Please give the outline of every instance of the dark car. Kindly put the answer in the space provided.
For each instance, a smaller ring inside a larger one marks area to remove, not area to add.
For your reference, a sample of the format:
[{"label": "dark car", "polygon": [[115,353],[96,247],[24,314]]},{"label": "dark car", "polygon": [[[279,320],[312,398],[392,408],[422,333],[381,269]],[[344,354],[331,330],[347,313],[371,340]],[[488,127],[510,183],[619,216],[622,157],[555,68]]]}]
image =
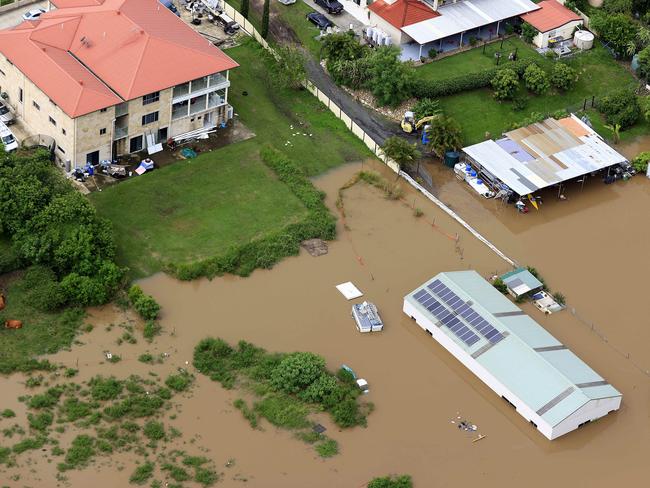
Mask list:
[{"label": "dark car", "polygon": [[306,15],[307,19],[317,26],[321,30],[325,30],[329,27],[333,27],[333,23],[323,14],[315,11]]},{"label": "dark car", "polygon": [[344,9],[343,5],[339,1],[335,0],[315,0],[315,3],[320,6],[330,14],[340,14]]}]

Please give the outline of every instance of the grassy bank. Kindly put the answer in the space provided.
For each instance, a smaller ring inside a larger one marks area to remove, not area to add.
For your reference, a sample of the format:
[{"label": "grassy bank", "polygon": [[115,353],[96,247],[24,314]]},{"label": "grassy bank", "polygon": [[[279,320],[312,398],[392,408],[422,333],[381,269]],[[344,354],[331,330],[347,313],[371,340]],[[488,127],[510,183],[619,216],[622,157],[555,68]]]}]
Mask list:
[{"label": "grassy bank", "polygon": [[[39,285],[19,275],[9,278],[5,277],[6,283],[5,293],[6,297],[6,308],[0,312],[0,373],[7,374],[16,370],[25,371],[47,367],[47,363],[39,362],[33,358],[39,355],[53,353],[62,348],[70,346],[83,319],[83,310],[75,308],[71,308],[54,312],[41,312],[36,309],[33,302],[35,298],[32,292]],[[23,322],[23,327],[17,330],[7,329],[3,327],[5,320],[19,320]]]},{"label": "grassy bank", "polygon": [[[268,68],[262,60],[261,48],[249,41],[227,52],[242,65],[231,73],[230,101],[242,122],[256,134],[254,138],[203,154],[191,161],[178,162],[140,178],[135,178],[93,194],[91,199],[101,214],[111,220],[115,229],[119,262],[129,267],[133,276],[144,276],[162,270],[167,263],[178,265],[201,262],[224,254],[251,242],[262,240],[304,220],[309,214],[307,207],[281,179],[261,160],[261,148],[269,147],[281,150],[297,166],[295,172],[314,175],[349,161],[359,160],[370,155],[363,143],[354,137],[338,119],[308,92],[273,88],[264,76]],[[194,269],[187,276],[195,277],[203,274]],[[297,244],[291,241],[291,253],[297,252]]]},{"label": "grassy bank", "polygon": [[[636,82],[634,78],[625,68],[618,64],[600,44],[596,43],[592,50],[578,54],[564,61],[578,71],[579,79],[573,88],[566,92],[552,90],[543,95],[530,95],[521,82],[516,98],[526,98],[526,104],[524,108],[516,110],[512,101],[496,101],[490,88],[465,92],[443,98],[439,101],[445,112],[458,120],[462,126],[464,142],[469,145],[483,140],[487,131],[493,137],[498,136],[510,127],[511,123],[525,120],[532,112],[549,113],[559,110],[578,110],[586,99],[591,100],[592,96],[600,97],[606,94],[628,86],[635,86]],[[437,80],[494,67],[494,57],[482,55],[482,47],[431,63],[415,71],[421,79],[432,79]],[[554,62],[538,54],[531,48],[518,39],[509,39],[507,42],[518,48],[518,57],[536,59],[537,63],[549,73]],[[504,45],[504,52],[508,53],[511,49],[506,50]]]}]

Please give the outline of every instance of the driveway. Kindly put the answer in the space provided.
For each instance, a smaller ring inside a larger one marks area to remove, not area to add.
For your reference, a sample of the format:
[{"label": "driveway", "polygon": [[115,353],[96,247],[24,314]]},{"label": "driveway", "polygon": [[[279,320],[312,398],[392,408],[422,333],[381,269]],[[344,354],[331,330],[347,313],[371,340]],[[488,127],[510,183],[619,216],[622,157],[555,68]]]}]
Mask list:
[{"label": "driveway", "polygon": [[40,1],[32,4],[26,5],[22,7],[11,10],[0,15],[0,29],[4,29],[13,27],[17,25],[22,22],[22,14],[29,10],[39,8],[47,9],[48,1]]},{"label": "driveway", "polygon": [[364,25],[353,16],[345,10],[340,14],[336,15],[327,13],[323,8],[318,5],[312,0],[303,0],[303,2],[315,10],[327,16],[335,25],[337,27],[343,31],[346,31],[352,28],[356,35],[361,36]]}]

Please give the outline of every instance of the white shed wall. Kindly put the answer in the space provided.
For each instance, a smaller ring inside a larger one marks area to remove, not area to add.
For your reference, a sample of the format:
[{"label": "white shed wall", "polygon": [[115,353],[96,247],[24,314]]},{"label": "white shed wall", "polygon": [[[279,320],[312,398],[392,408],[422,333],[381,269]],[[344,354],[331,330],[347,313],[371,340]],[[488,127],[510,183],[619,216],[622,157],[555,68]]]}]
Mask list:
[{"label": "white shed wall", "polygon": [[374,27],[377,27],[384,32],[391,36],[391,40],[393,44],[398,46],[403,43],[411,40],[410,37],[403,33],[400,29],[395,27],[373,12],[368,9],[369,17],[368,24]]},{"label": "white shed wall", "polygon": [[552,431],[552,439],[559,437],[573,430],[577,429],[579,425],[589,421],[594,421],[606,415],[611,412],[620,408],[621,401],[622,397],[593,400],[588,403],[554,427]]},{"label": "white shed wall", "polygon": [[415,320],[420,327],[431,334],[434,339],[439,343],[473,373],[498,395],[504,397],[515,406],[517,412],[527,420],[535,423],[538,429],[543,435],[549,439],[553,439],[553,427],[528,406],[493,376],[488,371],[444,333],[415,307],[405,300],[403,307],[404,313]]},{"label": "white shed wall", "polygon": [[533,40],[533,44],[541,48],[544,48],[548,46],[548,40],[551,38],[560,36],[563,40],[572,39],[574,29],[579,25],[585,23],[581,20],[578,21],[572,21],[557,29],[553,29],[553,30],[542,33],[538,33]]}]

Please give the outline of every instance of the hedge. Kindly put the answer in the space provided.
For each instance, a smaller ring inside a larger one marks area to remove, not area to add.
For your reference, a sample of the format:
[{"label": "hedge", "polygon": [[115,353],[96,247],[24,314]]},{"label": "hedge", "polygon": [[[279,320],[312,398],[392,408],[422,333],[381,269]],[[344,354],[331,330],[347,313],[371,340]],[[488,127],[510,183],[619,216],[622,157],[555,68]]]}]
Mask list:
[{"label": "hedge", "polygon": [[167,272],[182,280],[193,280],[202,277],[210,278],[228,273],[246,277],[257,268],[268,269],[285,257],[298,254],[301,242],[306,239],[317,238],[330,241],[336,237],[336,223],[335,219],[324,204],[324,192],[317,190],[305,174],[302,168],[279,151],[271,148],[266,148],[261,151],[262,160],[292,192],[308,210],[307,216],[300,222],[294,223],[251,242],[230,248],[221,255],[192,263],[168,263],[165,268]]},{"label": "hedge", "polygon": [[417,98],[436,98],[453,95],[461,92],[473,90],[490,86],[491,81],[499,69],[509,68],[515,71],[520,77],[530,64],[538,64],[530,59],[522,59],[496,67],[472,73],[468,73],[458,76],[443,80],[428,80],[418,81],[414,86],[412,95]]}]

